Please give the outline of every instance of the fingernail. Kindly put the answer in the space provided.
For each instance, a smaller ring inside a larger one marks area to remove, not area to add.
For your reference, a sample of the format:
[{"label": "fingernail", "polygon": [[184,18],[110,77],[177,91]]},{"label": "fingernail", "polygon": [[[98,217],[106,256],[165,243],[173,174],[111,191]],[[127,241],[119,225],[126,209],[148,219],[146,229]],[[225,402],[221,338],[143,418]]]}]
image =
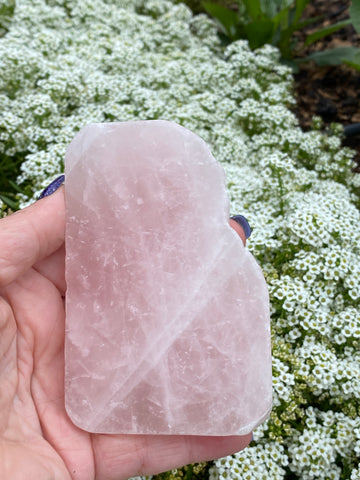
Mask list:
[{"label": "fingernail", "polygon": [[58,177],[45,188],[40,195],[38,199],[41,199],[50,195],[56,191],[64,182],[65,178],[65,175],[61,175]]},{"label": "fingernail", "polygon": [[231,217],[231,219],[235,221],[243,228],[245,235],[247,239],[249,238],[252,232],[251,228],[246,218],[242,215],[236,215]]}]

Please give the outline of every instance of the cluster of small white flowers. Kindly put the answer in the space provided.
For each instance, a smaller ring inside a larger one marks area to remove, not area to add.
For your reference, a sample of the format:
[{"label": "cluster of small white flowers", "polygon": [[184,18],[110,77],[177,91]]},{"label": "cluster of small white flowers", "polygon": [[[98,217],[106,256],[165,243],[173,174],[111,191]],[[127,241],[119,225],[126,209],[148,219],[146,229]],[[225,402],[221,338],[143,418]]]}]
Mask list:
[{"label": "cluster of small white flowers", "polygon": [[336,457],[339,455],[346,457],[351,455],[353,451],[353,444],[358,442],[358,431],[360,423],[360,418],[350,419],[343,414],[331,410],[323,412],[311,407],[306,410],[306,414],[304,422],[306,428],[294,438],[294,443],[289,446],[290,468],[293,472],[297,473],[301,479],[308,480],[316,478],[323,478],[335,480],[346,477],[341,477],[341,468],[336,465]]},{"label": "cluster of small white flowers", "polygon": [[210,480],[223,480],[227,479],[252,480],[281,480],[286,478],[286,472],[285,468],[288,464],[288,459],[283,446],[276,442],[268,442],[264,445],[251,446],[244,450],[232,456],[225,457],[217,460],[209,472],[209,476]]},{"label": "cluster of small white flowers", "polygon": [[[177,122],[203,137],[225,170],[232,214],[243,213],[254,230],[247,245],[262,267],[270,290],[273,340],[274,386],[274,408],[269,420],[255,431],[256,445],[239,454],[214,462],[210,478],[273,479],[292,478],[325,480],[330,478],[346,480],[341,470],[345,466],[355,480],[360,450],[359,429],[355,419],[360,415],[360,316],[360,251],[359,176],[351,173],[353,152],[340,144],[341,131],[337,128],[325,135],[317,118],[313,130],[303,133],[289,107],[293,104],[291,71],[280,63],[277,48],[267,45],[253,53],[243,39],[223,48],[216,34],[215,24],[204,15],[193,17],[188,7],[165,0],[19,0],[5,36],[0,38],[0,154],[8,157],[19,156],[24,159],[18,181],[24,192],[20,197],[22,207],[32,202],[49,182],[63,171],[65,149],[78,130],[87,123],[159,118]],[[340,434],[339,425],[352,426],[351,440]],[[331,426],[325,426],[327,416],[335,419]],[[310,455],[312,442],[320,447]],[[311,403],[318,405],[315,414],[310,407]]]},{"label": "cluster of small white flowers", "polygon": [[307,390],[317,397],[321,396],[326,397],[331,404],[337,404],[341,407],[344,402],[360,396],[359,360],[358,356],[349,355],[349,350],[341,355],[325,345],[315,340],[308,335],[303,342],[295,351],[296,356],[301,366],[298,372],[307,386]]},{"label": "cluster of small white flowers", "polygon": [[358,468],[352,470],[350,478],[350,480],[360,480],[360,464],[359,464]]},{"label": "cluster of small white flowers", "polygon": [[279,406],[283,402],[287,402],[290,400],[292,388],[295,383],[295,378],[294,374],[290,372],[289,366],[287,365],[278,358],[274,357],[273,360],[273,406]]},{"label": "cluster of small white flowers", "polygon": [[332,333],[335,344],[342,344],[347,343],[349,338],[354,340],[360,339],[360,314],[359,310],[352,307],[348,307],[343,309],[340,313],[334,314],[331,320],[333,331]]}]

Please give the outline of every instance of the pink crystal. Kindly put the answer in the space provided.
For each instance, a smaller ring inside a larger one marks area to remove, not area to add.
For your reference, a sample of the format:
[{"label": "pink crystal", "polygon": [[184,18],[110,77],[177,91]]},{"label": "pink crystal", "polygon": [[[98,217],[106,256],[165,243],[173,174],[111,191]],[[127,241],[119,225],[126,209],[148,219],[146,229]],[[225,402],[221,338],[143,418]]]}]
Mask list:
[{"label": "pink crystal", "polygon": [[181,126],[165,121],[139,121],[87,125],[76,135],[66,153],[66,204],[67,214],[66,237],[66,409],[74,424],[89,432],[146,434],[234,435],[248,433],[266,418],[271,408],[272,389],[268,291],[261,270],[238,236],[228,224],[229,208],[223,170],[212,156],[204,141]]}]

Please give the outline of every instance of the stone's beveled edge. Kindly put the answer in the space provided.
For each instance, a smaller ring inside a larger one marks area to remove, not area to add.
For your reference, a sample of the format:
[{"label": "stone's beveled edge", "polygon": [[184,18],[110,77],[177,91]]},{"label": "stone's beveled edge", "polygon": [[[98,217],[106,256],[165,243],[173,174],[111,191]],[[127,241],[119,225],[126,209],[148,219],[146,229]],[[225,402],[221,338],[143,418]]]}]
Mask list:
[{"label": "stone's beveled edge", "polygon": [[[98,432],[92,431],[88,429],[84,422],[79,421],[79,420],[74,414],[69,407],[68,397],[66,389],[66,383],[65,386],[64,405],[66,413],[73,424],[80,429],[90,433],[108,433],[106,432]],[[65,355],[65,365],[66,363],[66,353]],[[66,377],[66,372],[65,374],[65,379]]]},{"label": "stone's beveled edge", "polygon": [[97,434],[124,435],[155,435],[160,436],[164,435],[183,436],[183,435],[190,436],[224,437],[231,436],[241,436],[246,435],[252,432],[268,418],[272,410],[272,392],[269,401],[270,405],[267,408],[263,415],[262,415],[249,424],[237,430],[229,432],[217,432],[213,433],[203,432],[192,433],[186,432],[176,432],[172,431],[160,432],[149,432],[147,433],[122,430],[121,432],[116,429],[115,431],[111,432],[107,430],[97,429],[93,429],[77,418],[69,408],[67,402],[67,398],[65,394],[65,409],[68,416],[73,424],[80,429],[89,433]]}]

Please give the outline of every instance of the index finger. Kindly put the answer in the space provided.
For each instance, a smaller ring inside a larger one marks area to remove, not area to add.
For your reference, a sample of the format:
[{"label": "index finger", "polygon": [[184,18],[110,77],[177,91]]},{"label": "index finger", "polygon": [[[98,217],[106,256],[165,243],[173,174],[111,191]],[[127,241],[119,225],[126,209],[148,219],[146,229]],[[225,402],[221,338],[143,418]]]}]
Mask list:
[{"label": "index finger", "polygon": [[35,263],[56,251],[64,243],[65,225],[65,212],[64,189],[62,186],[53,194],[40,200],[32,205],[10,215],[0,220],[0,287],[6,286],[31,267]]}]

